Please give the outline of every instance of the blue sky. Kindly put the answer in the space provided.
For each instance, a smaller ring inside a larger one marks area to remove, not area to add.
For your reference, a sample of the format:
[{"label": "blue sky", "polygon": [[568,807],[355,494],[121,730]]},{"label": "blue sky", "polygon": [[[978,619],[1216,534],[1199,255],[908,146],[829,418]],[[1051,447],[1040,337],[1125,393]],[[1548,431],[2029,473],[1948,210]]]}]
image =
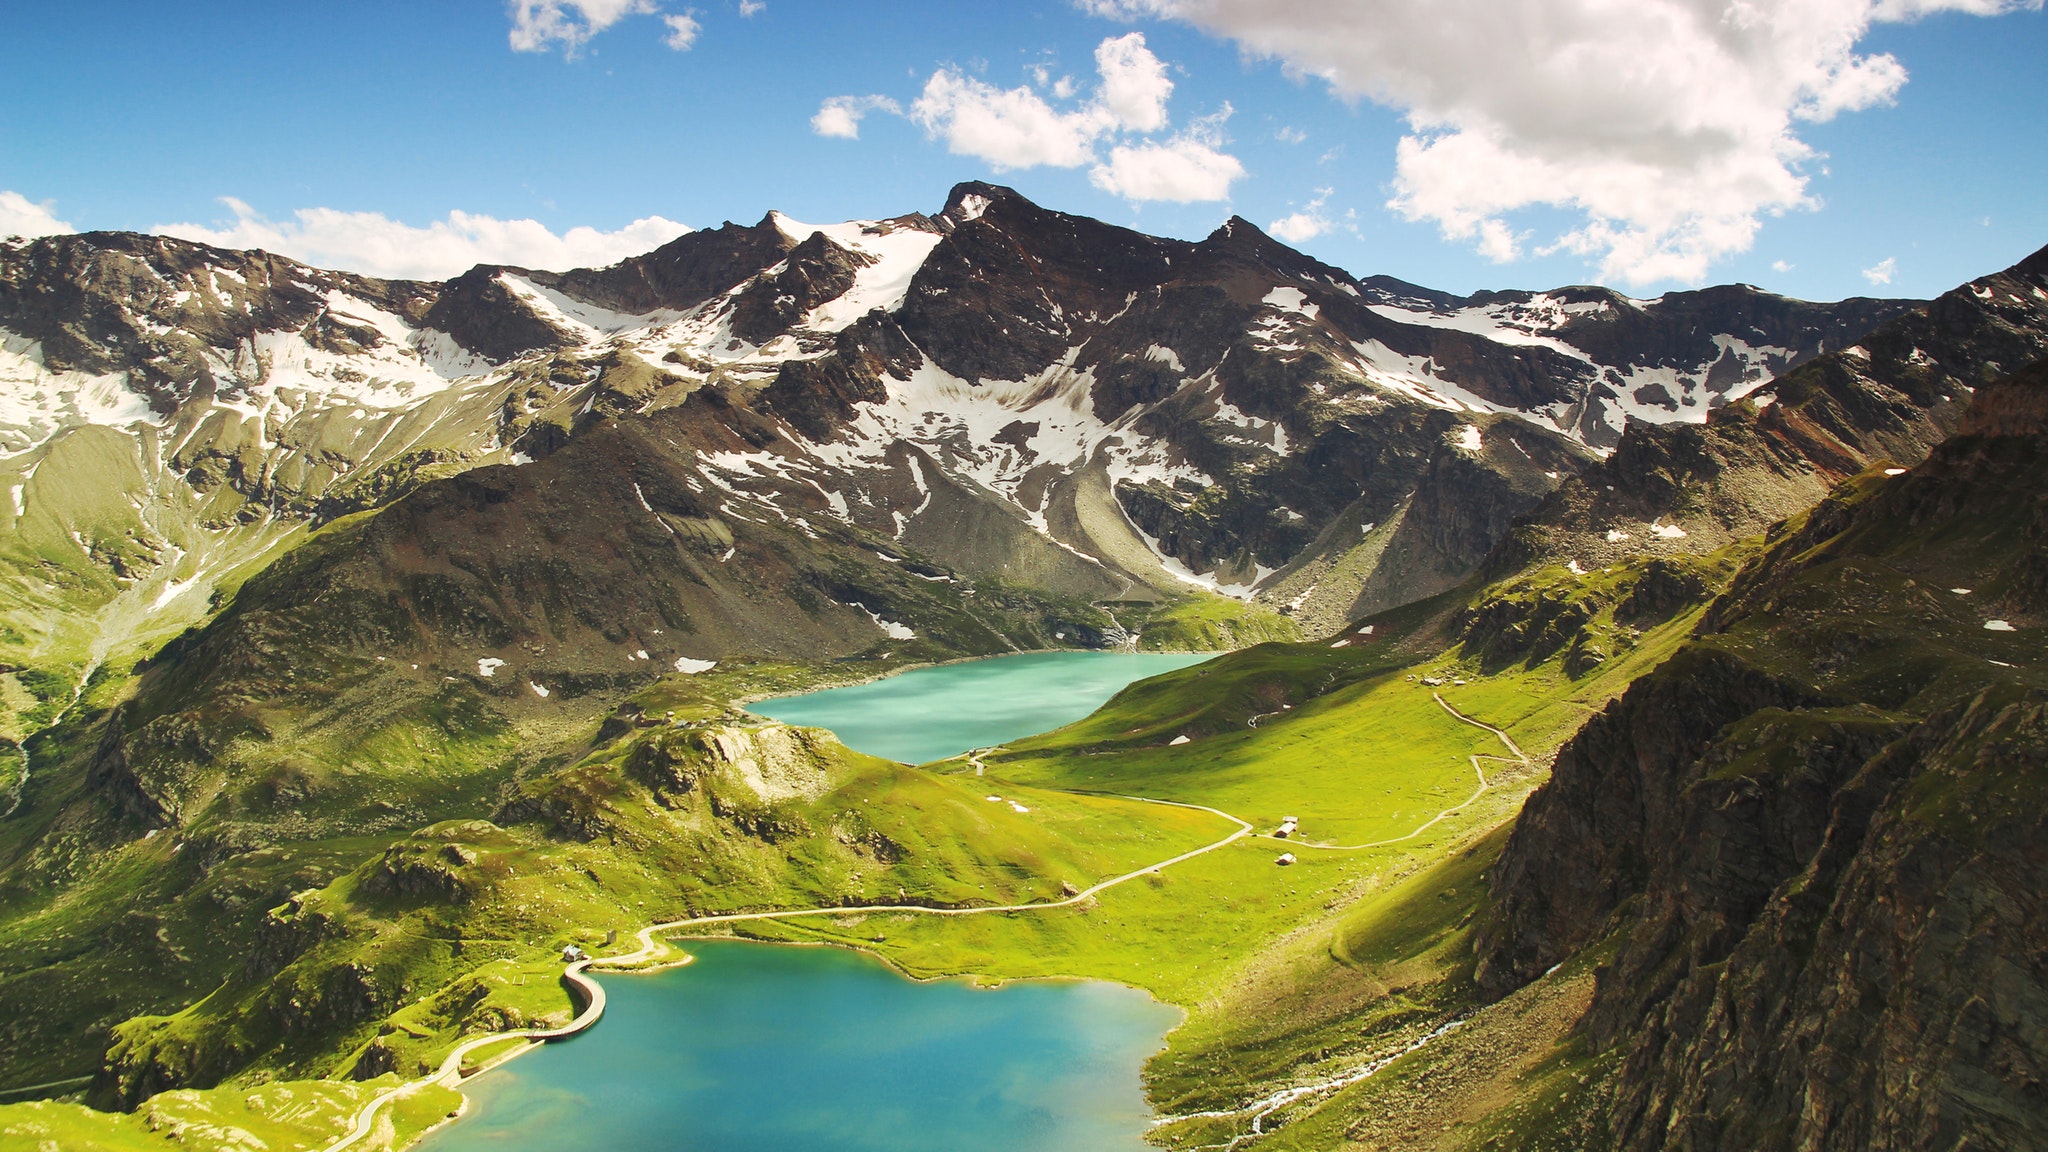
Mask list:
[{"label": "blue sky", "polygon": [[[1638,21],[1593,20],[1604,0],[1550,0],[1555,8],[1508,0],[1102,0],[876,4],[649,0],[312,4],[39,4],[10,14],[8,66],[0,78],[1,230],[188,227],[180,230],[372,272],[447,272],[473,258],[542,265],[651,247],[674,228],[754,220],[771,207],[814,222],[935,210],[954,181],[991,178],[1050,206],[1170,235],[1199,238],[1234,212],[1292,235],[1299,248],[1360,274],[1384,273],[1452,291],[1604,281],[1644,295],[1690,283],[1741,280],[1805,298],[1934,294],[2048,243],[2048,18],[2023,0],[1637,0]],[[854,139],[819,134],[813,118],[838,97],[869,108]],[[1120,64],[1097,66],[1104,41],[1119,43]]]}]

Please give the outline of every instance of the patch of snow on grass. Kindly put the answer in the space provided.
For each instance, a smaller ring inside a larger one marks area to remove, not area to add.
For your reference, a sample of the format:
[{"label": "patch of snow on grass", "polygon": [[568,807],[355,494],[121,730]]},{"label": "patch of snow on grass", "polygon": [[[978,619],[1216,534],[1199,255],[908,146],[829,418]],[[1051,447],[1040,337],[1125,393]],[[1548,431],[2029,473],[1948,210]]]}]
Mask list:
[{"label": "patch of snow on grass", "polygon": [[1169,742],[1169,746],[1176,746],[1188,744],[1192,741],[1188,735],[1178,735]]},{"label": "patch of snow on grass", "polygon": [[1605,534],[1606,541],[1610,543],[1619,543],[1631,539],[1631,534],[1627,532],[1617,529],[1609,529]]},{"label": "patch of snow on grass", "polygon": [[551,694],[549,689],[533,681],[529,681],[529,688],[538,696],[542,698],[548,698]]},{"label": "patch of snow on grass", "polygon": [[492,678],[499,668],[506,666],[507,662],[502,659],[491,657],[478,659],[477,666],[478,675],[484,678]]},{"label": "patch of snow on grass", "polygon": [[674,663],[675,671],[682,674],[696,674],[709,671],[716,667],[717,661],[713,660],[701,660],[684,657],[678,657]]},{"label": "patch of snow on grass", "polygon": [[1675,525],[1665,525],[1654,521],[1650,528],[1652,534],[1665,539],[1679,539],[1684,538],[1689,534],[1682,528]]},{"label": "patch of snow on grass", "polygon": [[2008,622],[2002,619],[1993,619],[1985,622],[1983,626],[1985,630],[1997,632],[2013,632],[2017,629]]},{"label": "patch of snow on grass", "polygon": [[1463,424],[1458,430],[1456,443],[1459,448],[1469,452],[1480,452],[1483,447],[1483,434],[1478,426],[1470,424]]}]

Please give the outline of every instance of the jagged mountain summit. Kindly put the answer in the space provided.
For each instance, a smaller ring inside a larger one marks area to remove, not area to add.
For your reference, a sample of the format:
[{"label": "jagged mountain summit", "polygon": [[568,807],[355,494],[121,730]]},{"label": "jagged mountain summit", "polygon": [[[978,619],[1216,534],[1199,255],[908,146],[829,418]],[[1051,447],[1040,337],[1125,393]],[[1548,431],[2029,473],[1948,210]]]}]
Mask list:
[{"label": "jagged mountain summit", "polygon": [[961,572],[997,574],[1083,596],[1143,598],[1196,585],[1269,602],[1322,625],[1447,586],[1470,571],[1521,513],[1636,425],[1695,421],[1912,306],[1901,300],[1803,304],[1737,285],[1640,301],[1597,288],[1455,297],[1384,278],[1359,279],[1288,249],[1236,218],[1199,243],[1161,239],[1040,208],[1008,189],[972,183],[955,189],[940,214],[816,227],[773,212],[758,224],[699,231],[611,268],[554,273],[482,266],[443,284],[376,280],[162,237],[97,232],[0,245],[0,414],[10,599],[28,646],[73,652],[80,667],[106,655],[109,615],[175,628],[204,616],[212,590],[273,554],[302,526],[385,504],[437,476],[545,458],[598,424],[667,418],[683,518],[729,530],[759,522],[862,549],[879,539]]}]

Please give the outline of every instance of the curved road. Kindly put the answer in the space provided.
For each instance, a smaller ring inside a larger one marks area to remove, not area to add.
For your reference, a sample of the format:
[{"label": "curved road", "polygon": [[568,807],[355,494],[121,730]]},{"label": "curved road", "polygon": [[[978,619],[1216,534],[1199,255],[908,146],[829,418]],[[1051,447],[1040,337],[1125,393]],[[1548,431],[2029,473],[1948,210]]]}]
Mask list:
[{"label": "curved road", "polygon": [[479,1048],[510,1039],[521,1039],[538,1042],[564,1038],[585,1031],[602,1016],[606,1003],[604,988],[582,972],[592,961],[583,960],[571,963],[564,969],[563,978],[584,999],[584,1007],[573,1020],[560,1028],[519,1030],[487,1034],[459,1044],[433,1073],[382,1092],[360,1107],[349,1132],[324,1147],[323,1152],[338,1152],[367,1137],[374,1130],[377,1114],[385,1105],[431,1084],[455,1085],[463,1079],[460,1071],[463,1058]]},{"label": "curved road", "polygon": [[1339,845],[1270,836],[1264,837],[1306,848],[1336,851],[1357,851],[1391,846],[1414,839],[1438,823],[1461,812],[1493,786],[1485,775],[1480,761],[1492,760],[1510,763],[1526,768],[1532,766],[1532,762],[1504,731],[1471,718],[1457,711],[1437,693],[1432,692],[1432,696],[1440,706],[1454,718],[1464,723],[1491,732],[1512,754],[1512,758],[1483,754],[1474,754],[1468,758],[1478,778],[1478,788],[1461,803],[1444,810],[1406,835],[1386,840],[1356,845]]},{"label": "curved road", "polygon": [[564,969],[563,978],[584,999],[585,1007],[568,1025],[554,1029],[520,1030],[488,1034],[463,1042],[450,1052],[435,1072],[385,1091],[360,1106],[350,1131],[324,1147],[323,1152],[342,1152],[371,1134],[383,1106],[431,1084],[459,1084],[462,1059],[477,1049],[508,1039],[546,1041],[570,1037],[587,1029],[601,1017],[607,1000],[603,987],[584,973],[593,963],[617,970],[639,965],[664,953],[668,946],[654,939],[659,934],[699,926],[763,920],[870,913],[906,913],[954,917],[1000,913],[1048,911],[1077,905],[1106,890],[1223,847],[1253,833],[1252,824],[1212,807],[1139,797],[1119,798],[1210,813],[1237,824],[1236,830],[1214,842],[1096,884],[1072,896],[1057,901],[959,908],[936,908],[913,905],[832,906],[804,909],[711,915],[653,924],[636,933],[641,947],[627,954],[573,962]]},{"label": "curved road", "polygon": [[[1078,905],[1106,890],[1216,850],[1254,833],[1252,824],[1229,813],[1208,806],[1124,795],[1127,800],[1206,812],[1237,824],[1236,830],[1215,842],[1100,882],[1072,896],[1056,901],[1008,905],[940,908],[903,904],[825,907],[703,916],[656,923],[636,933],[640,946],[632,953],[573,962],[564,969],[563,978],[584,1000],[583,1010],[562,1028],[509,1031],[478,1036],[455,1047],[434,1072],[379,1094],[361,1106],[350,1131],[324,1147],[320,1152],[341,1152],[370,1135],[383,1106],[431,1084],[459,1084],[462,1058],[477,1049],[512,1038],[540,1042],[570,1037],[587,1029],[601,1017],[607,1001],[603,987],[584,973],[593,964],[610,969],[628,969],[664,954],[669,946],[654,937],[692,927],[766,920],[868,913],[901,913],[956,917],[1005,913],[1049,911]],[[1461,811],[1491,787],[1480,765],[1481,759],[1508,760],[1499,756],[1474,755],[1469,758],[1479,778],[1479,787],[1465,802],[1445,810],[1404,837],[1369,844],[1344,846],[1293,840],[1284,841],[1305,848],[1350,851],[1388,846],[1415,838],[1439,822]],[[1531,761],[1504,731],[1461,714],[1437,693],[1431,695],[1456,720],[1492,732],[1513,755],[1512,762],[1527,767]]]}]

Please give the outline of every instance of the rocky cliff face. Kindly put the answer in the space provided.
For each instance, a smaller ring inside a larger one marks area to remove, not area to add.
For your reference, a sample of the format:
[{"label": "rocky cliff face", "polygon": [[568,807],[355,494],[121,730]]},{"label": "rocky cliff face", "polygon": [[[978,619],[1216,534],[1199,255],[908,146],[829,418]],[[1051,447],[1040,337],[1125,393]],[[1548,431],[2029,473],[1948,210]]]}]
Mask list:
[{"label": "rocky cliff face", "polygon": [[2048,537],[2047,438],[2039,368],[1979,388],[1963,426],[1909,473],[1864,472],[1792,525],[1711,610],[1691,644],[1593,721],[1560,753],[1552,782],[1533,797],[1493,875],[1495,918],[1480,934],[1481,984],[1500,995],[1581,949],[1605,940],[1615,949],[1583,1028],[1619,1060],[1610,1093],[1617,1147],[1652,1149],[1869,1149],[2034,1147],[2048,1130],[2038,1088],[2048,1051],[2039,1026],[2048,999],[2040,800],[2048,760],[2039,549]]}]

